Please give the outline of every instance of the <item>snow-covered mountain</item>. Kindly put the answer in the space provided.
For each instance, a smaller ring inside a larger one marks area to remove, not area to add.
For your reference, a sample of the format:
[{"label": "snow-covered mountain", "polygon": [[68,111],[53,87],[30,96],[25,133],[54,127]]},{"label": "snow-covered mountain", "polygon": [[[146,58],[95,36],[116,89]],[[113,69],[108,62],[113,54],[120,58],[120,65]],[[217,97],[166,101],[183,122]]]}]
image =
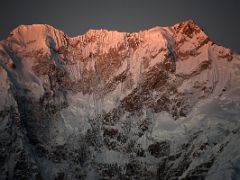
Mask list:
[{"label": "snow-covered mountain", "polygon": [[240,56],[228,49],[215,44],[192,19],[169,27],[155,27],[151,29],[134,33],[129,33],[104,30],[89,30],[86,34],[72,38],[49,25],[22,25],[13,30],[7,39],[0,42],[0,179],[136,179],[240,179]]}]

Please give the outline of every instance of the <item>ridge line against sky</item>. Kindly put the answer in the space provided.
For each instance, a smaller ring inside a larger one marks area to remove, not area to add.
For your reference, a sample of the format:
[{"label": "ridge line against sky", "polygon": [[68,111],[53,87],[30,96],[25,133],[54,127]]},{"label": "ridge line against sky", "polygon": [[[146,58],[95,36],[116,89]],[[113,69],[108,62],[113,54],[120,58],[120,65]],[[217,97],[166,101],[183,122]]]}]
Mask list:
[{"label": "ridge line against sky", "polygon": [[75,36],[81,34],[83,34],[90,29],[104,29],[128,32],[136,32],[142,30],[148,29],[155,26],[170,26],[188,19],[193,19],[209,36],[214,42],[225,47],[230,48],[237,52],[240,52],[240,40],[239,35],[240,29],[240,25],[239,21],[240,17],[240,0],[230,0],[226,1],[222,0],[204,0],[200,1],[188,0],[181,1],[177,0],[171,0],[167,1],[159,0],[104,0],[101,1],[97,0],[73,0],[69,1],[63,0],[40,0],[42,1],[30,0],[19,1],[15,0],[2,0],[0,3],[0,38],[1,40],[7,37],[10,32],[17,26],[23,24],[49,24],[63,31],[70,36]]}]

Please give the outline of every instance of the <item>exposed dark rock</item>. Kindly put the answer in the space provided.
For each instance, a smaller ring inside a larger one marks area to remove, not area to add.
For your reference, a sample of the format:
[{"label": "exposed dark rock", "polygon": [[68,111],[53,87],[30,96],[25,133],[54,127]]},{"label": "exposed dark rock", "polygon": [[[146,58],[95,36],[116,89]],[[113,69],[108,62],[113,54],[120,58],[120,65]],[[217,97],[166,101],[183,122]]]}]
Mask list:
[{"label": "exposed dark rock", "polygon": [[168,156],[170,151],[170,146],[168,142],[156,142],[156,143],[149,145],[148,150],[152,156],[159,158],[159,157]]}]

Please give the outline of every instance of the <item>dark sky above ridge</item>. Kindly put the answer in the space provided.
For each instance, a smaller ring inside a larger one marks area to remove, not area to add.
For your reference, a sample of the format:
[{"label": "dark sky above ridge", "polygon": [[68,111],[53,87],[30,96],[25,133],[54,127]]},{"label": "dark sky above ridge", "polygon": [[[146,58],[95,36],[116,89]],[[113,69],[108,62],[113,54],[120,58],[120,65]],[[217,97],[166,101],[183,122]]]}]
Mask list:
[{"label": "dark sky above ridge", "polygon": [[240,0],[164,0],[166,1],[160,0],[0,0],[0,39],[6,38],[10,31],[18,25],[25,24],[37,24],[42,23],[51,25],[62,30],[70,36],[76,36],[84,33],[89,29],[105,29],[132,32],[147,29],[157,25],[162,26],[170,26],[182,21],[189,19],[193,19],[200,27],[202,27],[212,40],[218,44],[232,49],[237,52],[240,52]]}]

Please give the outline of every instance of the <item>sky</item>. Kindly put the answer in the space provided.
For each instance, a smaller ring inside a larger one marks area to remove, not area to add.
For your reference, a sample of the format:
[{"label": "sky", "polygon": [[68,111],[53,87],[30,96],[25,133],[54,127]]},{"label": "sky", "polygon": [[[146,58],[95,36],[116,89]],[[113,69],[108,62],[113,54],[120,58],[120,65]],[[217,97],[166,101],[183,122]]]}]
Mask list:
[{"label": "sky", "polygon": [[240,54],[240,0],[164,0],[79,0],[0,0],[0,40],[6,38],[11,31],[17,26],[23,24],[48,24],[63,31],[70,36],[74,36],[82,34],[91,29],[104,29],[131,32],[148,29],[155,26],[170,26],[185,20],[192,19],[204,30],[215,43],[232,49]]}]

